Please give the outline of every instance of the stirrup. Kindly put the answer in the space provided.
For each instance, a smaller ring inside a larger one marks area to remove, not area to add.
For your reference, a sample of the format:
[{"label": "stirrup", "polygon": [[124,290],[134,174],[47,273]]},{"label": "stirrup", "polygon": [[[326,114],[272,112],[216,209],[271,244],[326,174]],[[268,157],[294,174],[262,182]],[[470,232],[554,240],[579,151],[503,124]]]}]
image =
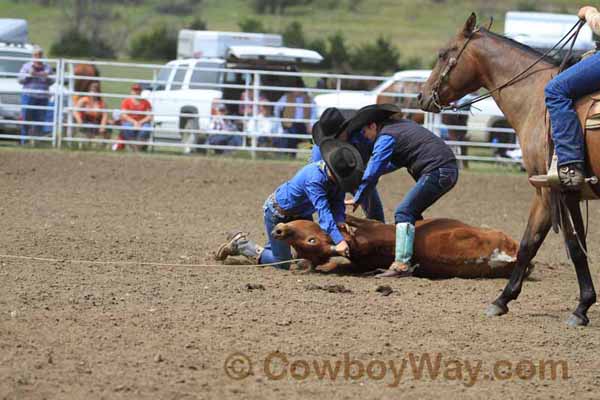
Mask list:
[{"label": "stirrup", "polygon": [[[561,182],[559,175],[558,168],[558,160],[556,154],[553,154],[552,161],[550,167],[546,175],[532,175],[529,179],[530,184],[537,188],[552,188],[561,190],[565,188],[564,187]],[[584,184],[582,185],[589,184],[596,185],[599,181],[598,177],[593,176],[584,179]],[[585,174],[585,170],[581,172]]]},{"label": "stirrup", "polygon": [[529,177],[529,181],[534,187],[539,188],[549,187],[552,188],[560,188],[561,186],[560,179],[558,173],[558,159],[555,153],[552,158],[551,164],[546,175],[534,175]]}]

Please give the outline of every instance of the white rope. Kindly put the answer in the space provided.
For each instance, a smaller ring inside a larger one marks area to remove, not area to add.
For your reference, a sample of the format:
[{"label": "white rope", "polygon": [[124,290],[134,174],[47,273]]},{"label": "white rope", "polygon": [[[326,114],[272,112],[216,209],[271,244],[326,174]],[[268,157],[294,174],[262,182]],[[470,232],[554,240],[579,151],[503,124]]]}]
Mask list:
[{"label": "white rope", "polygon": [[[188,264],[180,263],[176,264],[172,263],[147,262],[139,261],[121,261],[117,260],[109,261],[82,260],[76,259],[60,259],[41,257],[0,254],[0,259],[17,259],[38,261],[51,262],[90,264],[113,265],[145,265],[156,266],[179,267],[220,267],[224,265],[230,265],[228,264]],[[272,266],[300,261],[303,259],[291,259],[291,260],[262,264],[241,264],[245,266],[256,267]]]}]

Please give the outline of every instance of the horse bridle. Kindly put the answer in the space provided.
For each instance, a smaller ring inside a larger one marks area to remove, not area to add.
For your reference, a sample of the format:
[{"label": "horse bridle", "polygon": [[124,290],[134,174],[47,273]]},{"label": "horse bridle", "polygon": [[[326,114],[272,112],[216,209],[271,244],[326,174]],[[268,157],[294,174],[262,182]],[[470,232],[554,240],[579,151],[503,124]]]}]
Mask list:
[{"label": "horse bridle", "polygon": [[[561,71],[566,67],[566,63],[572,52],[573,47],[581,29],[586,22],[585,20],[579,20],[555,45],[543,54],[524,70],[503,84],[459,106],[441,106],[439,96],[439,89],[442,84],[449,79],[450,72],[457,64],[460,57],[473,37],[475,33],[479,32],[480,28],[478,27],[472,31],[463,45],[457,56],[450,58],[440,77],[433,87],[431,95],[433,104],[440,112],[446,110],[455,110],[467,108],[476,103],[493,96],[492,94],[515,83],[534,67],[548,56],[555,50],[561,51],[571,42],[568,54],[564,58],[559,69]],[[493,21],[494,20],[490,20],[490,28]],[[564,40],[565,42],[561,45]]]},{"label": "horse bridle", "polygon": [[458,62],[475,33],[479,32],[479,27],[472,31],[469,35],[458,53],[456,57],[451,57],[448,62],[432,89],[431,95],[433,104],[437,109],[441,111],[447,108],[440,104],[439,95],[439,89],[442,84],[443,83],[448,81],[451,72]]}]

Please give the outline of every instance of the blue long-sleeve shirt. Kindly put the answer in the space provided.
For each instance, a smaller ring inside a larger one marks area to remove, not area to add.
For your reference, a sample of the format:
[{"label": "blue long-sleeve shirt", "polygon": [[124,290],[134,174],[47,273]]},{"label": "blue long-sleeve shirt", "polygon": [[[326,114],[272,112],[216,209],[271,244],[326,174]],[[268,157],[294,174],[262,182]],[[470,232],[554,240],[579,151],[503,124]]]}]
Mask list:
[{"label": "blue long-sleeve shirt", "polygon": [[385,174],[400,168],[394,165],[391,161],[391,158],[397,141],[392,136],[386,135],[380,135],[375,141],[370,159],[365,169],[361,183],[355,193],[354,200],[356,204],[362,204],[365,198],[367,193],[375,187],[380,177]]},{"label": "blue long-sleeve shirt", "polygon": [[306,165],[290,180],[281,185],[275,192],[275,199],[279,206],[288,212],[301,216],[311,216],[316,211],[318,215],[318,222],[322,230],[329,234],[336,245],[345,239],[336,225],[345,221],[345,206],[344,201],[345,193],[328,177],[325,163],[321,161]]}]

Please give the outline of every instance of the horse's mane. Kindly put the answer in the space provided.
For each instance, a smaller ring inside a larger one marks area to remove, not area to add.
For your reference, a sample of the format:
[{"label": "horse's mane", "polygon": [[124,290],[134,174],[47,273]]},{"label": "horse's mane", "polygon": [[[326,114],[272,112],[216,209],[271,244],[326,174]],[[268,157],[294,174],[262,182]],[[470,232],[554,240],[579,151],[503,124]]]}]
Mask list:
[{"label": "horse's mane", "polygon": [[483,27],[480,27],[479,30],[485,33],[490,36],[497,38],[509,44],[513,47],[519,48],[521,50],[537,58],[544,56],[543,58],[544,61],[553,65],[554,66],[559,66],[560,62],[553,58],[549,56],[545,56],[542,52],[535,50],[535,49],[517,41],[507,37],[491,31]]}]

